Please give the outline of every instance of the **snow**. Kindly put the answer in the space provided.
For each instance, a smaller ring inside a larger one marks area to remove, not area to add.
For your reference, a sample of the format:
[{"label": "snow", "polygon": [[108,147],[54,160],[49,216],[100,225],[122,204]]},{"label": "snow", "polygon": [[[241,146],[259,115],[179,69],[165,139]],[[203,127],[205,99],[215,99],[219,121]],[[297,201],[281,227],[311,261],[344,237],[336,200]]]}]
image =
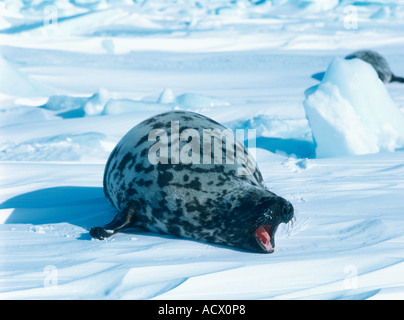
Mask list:
[{"label": "snow", "polygon": [[316,142],[316,157],[329,157],[358,154],[376,153],[380,151],[391,151],[404,146],[404,116],[389,95],[386,88],[371,65],[359,59],[347,60],[336,58],[331,63],[326,72],[322,81],[318,87],[309,89],[304,104],[306,114]]},{"label": "snow", "polygon": [[7,60],[0,56],[0,67],[1,71],[0,78],[0,92],[4,94],[17,96],[22,97],[30,97],[47,96],[48,94],[47,90],[43,88],[34,81],[27,76],[22,73]]},{"label": "snow", "polygon": [[187,109],[196,110],[200,108],[219,107],[224,106],[228,106],[229,104],[228,102],[224,101],[220,98],[210,97],[204,95],[192,93],[186,93],[181,95],[176,98],[176,103],[179,108],[183,109]]},{"label": "snow", "polygon": [[[404,4],[393,1],[296,1],[292,0],[270,1],[126,1],[113,0],[71,1],[65,0],[43,1],[5,1],[0,4],[0,234],[0,299],[404,299],[404,205],[403,84],[382,84],[370,66],[359,60],[342,60],[346,55],[359,49],[373,49],[385,56],[395,74],[404,76],[403,35]],[[89,228],[110,222],[116,213],[105,200],[102,187],[104,165],[115,144],[136,124],[153,115],[175,109],[197,111],[233,129],[256,129],[256,149],[252,150],[269,189],[292,202],[296,215],[293,224],[280,226],[276,236],[275,252],[269,255],[249,253],[230,248],[131,229],[126,230],[104,241],[91,240]],[[320,83],[311,76],[326,70]]]}]

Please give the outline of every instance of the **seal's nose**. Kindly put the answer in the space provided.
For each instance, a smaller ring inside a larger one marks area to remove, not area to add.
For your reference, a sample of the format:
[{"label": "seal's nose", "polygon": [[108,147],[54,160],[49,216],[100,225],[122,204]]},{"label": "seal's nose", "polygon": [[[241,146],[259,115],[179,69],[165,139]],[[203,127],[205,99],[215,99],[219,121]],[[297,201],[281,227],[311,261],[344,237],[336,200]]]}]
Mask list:
[{"label": "seal's nose", "polygon": [[282,219],[284,223],[287,223],[293,218],[294,214],[294,209],[291,203],[286,200],[285,199],[285,203],[282,209]]}]

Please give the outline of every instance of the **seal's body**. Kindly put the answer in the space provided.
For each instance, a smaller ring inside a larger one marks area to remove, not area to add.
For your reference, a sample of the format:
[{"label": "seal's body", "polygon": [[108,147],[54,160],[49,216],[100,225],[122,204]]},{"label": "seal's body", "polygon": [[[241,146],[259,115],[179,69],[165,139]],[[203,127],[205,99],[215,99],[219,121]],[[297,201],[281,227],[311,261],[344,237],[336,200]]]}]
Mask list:
[{"label": "seal's body", "polygon": [[192,239],[236,247],[255,252],[273,252],[275,231],[280,223],[288,223],[294,216],[292,204],[268,190],[264,185],[261,173],[243,143],[234,138],[234,149],[227,142],[233,139],[228,130],[217,122],[197,113],[181,111],[172,111],[148,119],[137,125],[125,135],[112,152],[105,167],[104,178],[104,192],[107,199],[119,212],[113,221],[105,226],[92,228],[89,233],[95,238],[103,239],[127,227],[142,227],[151,231]]},{"label": "seal's body", "polygon": [[368,50],[361,50],[353,53],[345,57],[345,59],[356,59],[354,58],[360,59],[372,65],[378,74],[379,78],[385,83],[396,82],[404,82],[404,78],[396,76],[393,74],[385,58],[378,53],[374,51]]}]

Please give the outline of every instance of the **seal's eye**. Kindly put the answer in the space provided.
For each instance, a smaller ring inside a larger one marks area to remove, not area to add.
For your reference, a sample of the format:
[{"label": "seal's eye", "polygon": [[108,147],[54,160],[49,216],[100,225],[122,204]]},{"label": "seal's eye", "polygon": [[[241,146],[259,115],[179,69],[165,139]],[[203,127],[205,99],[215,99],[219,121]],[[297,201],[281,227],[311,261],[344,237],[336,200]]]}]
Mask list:
[{"label": "seal's eye", "polygon": [[258,241],[264,249],[268,252],[272,252],[275,250],[274,249],[271,243],[271,236],[272,226],[270,225],[262,225],[256,229],[256,237]]}]

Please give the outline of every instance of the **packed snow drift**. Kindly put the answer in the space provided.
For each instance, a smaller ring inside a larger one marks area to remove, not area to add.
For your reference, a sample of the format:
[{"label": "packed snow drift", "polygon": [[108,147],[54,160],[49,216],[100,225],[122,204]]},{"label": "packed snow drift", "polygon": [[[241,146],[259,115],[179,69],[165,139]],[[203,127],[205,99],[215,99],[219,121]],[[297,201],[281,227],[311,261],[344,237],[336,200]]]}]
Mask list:
[{"label": "packed snow drift", "polygon": [[316,142],[316,157],[329,157],[360,154],[376,153],[382,151],[393,151],[404,146],[404,116],[391,98],[385,86],[380,80],[371,65],[359,59],[347,60],[336,58],[329,66],[320,85],[307,91],[307,97],[304,103],[306,114]]},{"label": "packed snow drift", "polygon": [[[357,50],[372,49],[384,55],[395,75],[404,75],[404,4],[399,1],[349,1],[242,0],[198,1],[62,0],[44,1],[4,0],[0,5],[0,299],[404,299],[404,119],[404,85],[400,83],[383,84],[370,65],[360,60],[343,60],[347,55]],[[231,129],[256,129],[256,140],[243,142],[252,147],[267,188],[294,204],[295,212],[293,224],[283,225],[277,230],[275,253],[260,254],[133,229],[128,229],[104,241],[90,239],[89,228],[110,222],[116,213],[105,199],[102,187],[104,166],[113,147],[133,126],[154,115],[171,110],[189,110],[204,114]]]}]

